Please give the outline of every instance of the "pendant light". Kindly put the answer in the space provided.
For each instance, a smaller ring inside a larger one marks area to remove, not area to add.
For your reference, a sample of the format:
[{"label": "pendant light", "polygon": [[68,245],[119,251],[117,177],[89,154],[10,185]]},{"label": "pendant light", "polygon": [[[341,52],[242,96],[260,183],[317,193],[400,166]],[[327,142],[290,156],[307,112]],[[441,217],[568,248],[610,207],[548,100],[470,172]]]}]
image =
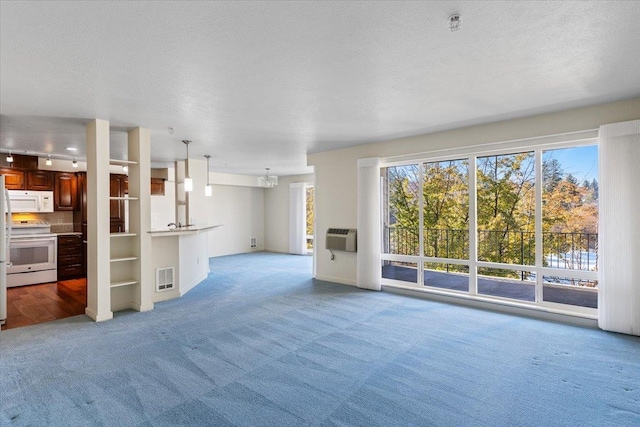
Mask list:
[{"label": "pendant light", "polygon": [[185,171],[184,188],[185,192],[189,192],[193,191],[193,180],[190,178],[189,173],[189,144],[192,142],[189,140],[185,140],[181,141],[186,145],[186,152]]},{"label": "pendant light", "polygon": [[11,165],[14,161],[14,159],[11,153],[11,151],[9,151],[9,153],[6,158],[6,161]]},{"label": "pendant light", "polygon": [[74,158],[73,157],[72,166],[74,168],[78,168],[78,163],[76,159]]},{"label": "pendant light", "polygon": [[209,167],[210,155],[205,155],[204,157],[206,158],[207,164],[207,178],[205,190],[205,196],[207,197],[211,197],[212,195],[212,186],[209,181]]},{"label": "pendant light", "polygon": [[46,167],[47,166],[51,166],[52,164],[52,160],[50,155],[49,154],[45,162]]}]

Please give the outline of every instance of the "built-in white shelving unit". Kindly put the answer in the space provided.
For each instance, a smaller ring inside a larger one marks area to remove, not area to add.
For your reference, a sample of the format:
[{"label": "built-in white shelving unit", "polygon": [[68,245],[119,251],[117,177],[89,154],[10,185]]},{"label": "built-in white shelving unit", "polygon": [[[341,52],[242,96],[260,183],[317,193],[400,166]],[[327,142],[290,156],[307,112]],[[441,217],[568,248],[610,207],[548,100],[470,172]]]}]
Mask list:
[{"label": "built-in white shelving unit", "polygon": [[150,246],[145,241],[150,224],[150,211],[142,206],[144,200],[150,200],[150,161],[142,140],[144,136],[140,128],[129,132],[128,147],[128,159],[109,159],[109,165],[128,166],[128,195],[121,197],[109,197],[109,201],[122,201],[128,205],[124,210],[128,215],[128,231],[120,233],[110,233],[110,282],[112,306],[113,312],[123,308],[131,308],[142,311],[153,307],[151,303],[145,303],[145,291],[142,285],[145,277],[145,259],[150,257]]},{"label": "built-in white shelving unit", "polygon": [[111,233],[110,236],[112,238],[125,237],[129,237],[136,236],[139,234],[137,233],[123,232],[121,233]]},{"label": "built-in white shelving unit", "polygon": [[[113,312],[125,309],[144,311],[153,309],[152,299],[154,286],[151,269],[151,243],[149,234],[150,222],[150,130],[145,128],[134,128],[128,132],[126,160],[109,158],[110,146],[110,133],[108,121],[96,119],[87,125],[87,154],[88,212],[92,220],[88,225],[89,246],[88,251],[87,314],[96,321],[107,320],[113,317]],[[124,197],[110,197],[110,170],[115,165],[127,170],[129,195]],[[110,233],[110,203],[114,201],[125,204],[127,231],[122,233]]]}]

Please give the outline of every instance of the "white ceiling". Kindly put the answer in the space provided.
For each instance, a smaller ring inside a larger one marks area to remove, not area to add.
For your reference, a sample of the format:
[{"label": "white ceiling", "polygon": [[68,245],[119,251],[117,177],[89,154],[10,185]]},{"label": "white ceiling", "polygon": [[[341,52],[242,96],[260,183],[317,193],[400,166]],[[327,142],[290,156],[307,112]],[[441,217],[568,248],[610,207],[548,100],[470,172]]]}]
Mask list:
[{"label": "white ceiling", "polygon": [[[0,143],[2,151],[68,154],[66,146],[79,146],[78,158],[84,158],[85,124],[92,118],[108,119],[112,125],[112,156],[121,156],[127,129],[140,125],[152,129],[152,162],[169,162],[186,156],[182,139],[192,139],[191,158],[212,154],[211,171],[258,174],[269,166],[277,176],[306,172],[306,154],[335,148],[615,100],[640,95],[640,2],[631,1],[609,2],[513,1],[386,2],[1,2],[0,7]],[[462,29],[450,32],[447,19],[454,12],[462,14]]]}]

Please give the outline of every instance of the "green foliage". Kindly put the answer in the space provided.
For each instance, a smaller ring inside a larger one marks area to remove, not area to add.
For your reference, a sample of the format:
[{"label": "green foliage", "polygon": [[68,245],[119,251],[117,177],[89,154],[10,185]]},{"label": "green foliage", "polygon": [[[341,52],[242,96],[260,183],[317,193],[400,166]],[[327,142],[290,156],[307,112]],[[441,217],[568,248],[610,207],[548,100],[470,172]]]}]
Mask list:
[{"label": "green foliage", "polygon": [[[477,161],[476,189],[477,193],[478,255],[479,260],[512,264],[534,265],[535,259],[535,164],[533,151],[513,154],[479,157]],[[424,163],[422,180],[424,255],[456,259],[468,259],[469,222],[468,159]],[[598,183],[595,179],[578,184],[578,179],[570,174],[565,174],[558,159],[544,160],[542,168],[544,253],[562,250],[551,233],[597,233],[597,215]],[[387,244],[391,253],[419,255],[419,189],[420,185],[419,164],[386,168],[389,231]],[[572,250],[588,250],[594,239],[573,240]],[[492,274],[507,277],[519,277],[520,273],[504,269],[492,269]]]},{"label": "green foliage", "polygon": [[[306,234],[311,237],[314,233],[313,230],[315,218],[314,215],[314,186],[310,186],[306,188]],[[307,240],[307,249],[313,249],[313,240]]]}]

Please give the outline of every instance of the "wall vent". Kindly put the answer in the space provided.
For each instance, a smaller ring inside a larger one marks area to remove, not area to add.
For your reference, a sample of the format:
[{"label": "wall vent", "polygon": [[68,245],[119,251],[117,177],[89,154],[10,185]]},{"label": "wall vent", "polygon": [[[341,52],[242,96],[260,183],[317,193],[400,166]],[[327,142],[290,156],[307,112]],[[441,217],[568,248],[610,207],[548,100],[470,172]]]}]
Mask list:
[{"label": "wall vent", "polygon": [[251,237],[250,240],[250,247],[252,248],[256,248],[257,246],[257,238],[255,237]]},{"label": "wall vent", "polygon": [[174,274],[174,267],[166,267],[162,268],[156,268],[156,292],[160,292],[174,289],[175,285]]}]

